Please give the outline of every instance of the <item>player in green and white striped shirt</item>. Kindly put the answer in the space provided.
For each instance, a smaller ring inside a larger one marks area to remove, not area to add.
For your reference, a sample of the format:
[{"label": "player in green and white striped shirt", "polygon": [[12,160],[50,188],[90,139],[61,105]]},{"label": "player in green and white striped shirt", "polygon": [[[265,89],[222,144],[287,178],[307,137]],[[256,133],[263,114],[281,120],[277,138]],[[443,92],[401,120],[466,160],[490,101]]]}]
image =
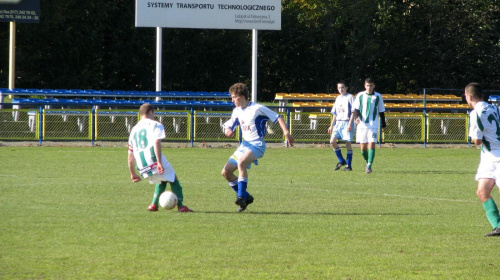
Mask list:
[{"label": "player in green and white striped shirt", "polygon": [[477,83],[471,83],[465,87],[465,97],[468,104],[473,109],[470,113],[470,122],[469,135],[474,143],[481,146],[481,150],[480,161],[475,178],[478,181],[476,194],[481,202],[486,213],[486,216],[492,227],[493,231],[484,235],[485,237],[494,236],[500,236],[500,216],[498,208],[491,194],[495,185],[499,186],[500,180],[500,139],[499,135],[500,129],[500,111],[498,107],[488,103],[483,100],[483,94],[481,86]]},{"label": "player in green and white striped shirt", "polygon": [[375,146],[378,137],[379,119],[380,118],[382,128],[386,127],[384,111],[385,112],[384,102],[380,93],[374,91],[375,83],[372,78],[367,78],[364,85],[365,91],[358,93],[352,107],[354,110],[349,121],[348,131],[351,131],[353,127],[353,122],[359,117],[357,121],[356,140],[360,145],[362,155],[366,162],[366,166],[365,173],[372,173],[372,166],[375,155]]},{"label": "player in green and white striped shirt", "polygon": [[[128,164],[132,182],[139,182],[142,177],[147,178],[151,184],[156,184],[153,200],[147,211],[158,211],[159,196],[165,191],[168,182],[170,182],[172,192],[178,197],[178,212],[192,212],[192,210],[183,205],[183,191],[175,172],[173,168],[161,151],[161,140],[166,137],[163,124],[154,120],[154,107],[147,103],[141,106],[139,110],[141,120],[132,128],[128,143]],[[136,166],[142,176],[137,175],[135,170]]]}]

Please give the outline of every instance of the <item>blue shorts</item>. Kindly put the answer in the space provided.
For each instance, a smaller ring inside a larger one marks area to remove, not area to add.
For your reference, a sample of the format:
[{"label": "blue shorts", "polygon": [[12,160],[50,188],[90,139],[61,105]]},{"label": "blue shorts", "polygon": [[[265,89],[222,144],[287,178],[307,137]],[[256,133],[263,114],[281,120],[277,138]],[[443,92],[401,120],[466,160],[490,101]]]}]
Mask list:
[{"label": "blue shorts", "polygon": [[[237,149],[229,159],[228,162],[236,166],[238,165],[238,161],[240,157],[250,150],[253,154],[255,158],[256,159],[252,162],[256,165],[258,164],[258,159],[263,157],[266,149],[266,144],[264,140],[256,140],[252,141],[243,141]],[[251,165],[250,163],[247,168],[250,169]]]},{"label": "blue shorts", "polygon": [[335,125],[333,129],[330,141],[332,142],[334,138],[348,142],[352,142],[354,135],[354,123],[351,131],[348,131],[348,129],[349,121],[336,121]]}]

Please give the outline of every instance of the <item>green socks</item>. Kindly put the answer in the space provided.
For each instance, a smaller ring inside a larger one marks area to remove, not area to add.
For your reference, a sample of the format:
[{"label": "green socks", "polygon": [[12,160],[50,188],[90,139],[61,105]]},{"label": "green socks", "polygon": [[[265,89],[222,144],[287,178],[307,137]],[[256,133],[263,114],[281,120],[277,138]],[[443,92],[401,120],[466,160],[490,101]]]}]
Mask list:
[{"label": "green socks", "polygon": [[166,187],[166,182],[162,182],[161,184],[156,184],[155,187],[154,198],[153,196],[152,204],[156,204],[154,205],[158,206],[159,200],[160,195],[165,191]]},{"label": "green socks", "polygon": [[368,151],[361,150],[361,153],[366,163],[367,161],[368,163]]},{"label": "green socks", "polygon": [[[172,192],[176,195],[178,199],[178,203],[177,204],[178,206],[183,207],[183,197],[182,186],[181,186],[179,181],[176,179],[175,181],[170,183],[171,185]],[[158,206],[159,200],[160,195],[165,191],[167,186],[167,182],[163,182],[160,184],[156,184],[155,189],[154,195],[152,203]]]},{"label": "green socks", "polygon": [[493,199],[489,199],[482,204],[485,211],[486,211],[486,215],[488,220],[494,229],[500,227],[500,218],[499,211]]},{"label": "green socks", "polygon": [[370,165],[373,163],[375,155],[375,149],[369,149],[368,152],[368,165],[372,166]]},{"label": "green socks", "polygon": [[173,193],[177,196],[178,200],[177,204],[179,207],[183,207],[183,194],[182,187],[180,184],[179,180],[176,179],[174,182],[171,182],[171,188]]},{"label": "green socks", "polygon": [[375,154],[375,149],[370,149],[366,151],[363,151],[362,149],[361,153],[365,161],[366,163],[367,161],[367,166],[371,166],[374,160]]}]

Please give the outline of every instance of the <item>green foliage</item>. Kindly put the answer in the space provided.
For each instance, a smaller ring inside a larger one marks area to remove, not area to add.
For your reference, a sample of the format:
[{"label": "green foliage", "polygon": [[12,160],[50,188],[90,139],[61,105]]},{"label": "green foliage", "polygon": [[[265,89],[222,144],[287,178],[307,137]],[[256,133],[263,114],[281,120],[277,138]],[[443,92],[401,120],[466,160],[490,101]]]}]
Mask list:
[{"label": "green foliage", "polygon": [[496,262],[498,238],[485,238],[481,235],[491,230],[475,192],[474,175],[479,155],[478,149],[454,148],[449,149],[387,148],[377,149],[373,174],[364,174],[360,154],[355,152],[352,172],[332,171],[336,160],[331,149],[311,148],[269,148],[264,158],[250,170],[249,190],[256,200],[244,213],[235,213],[234,194],[220,175],[220,169],[234,149],[165,148],[164,152],[176,170],[184,189],[186,205],[195,209],[196,213],[178,213],[171,211],[147,212],[146,208],[151,200],[154,187],[146,182],[132,183],[128,175],[125,144],[118,148],[88,147],[1,147],[0,194],[0,278],[5,279],[373,279],[496,279],[500,268]]},{"label": "green foliage", "polygon": [[[362,89],[362,82],[368,76],[375,77],[378,91],[388,93],[419,93],[424,87],[461,88],[471,81],[481,82],[487,89],[499,89],[500,39],[500,6],[498,1],[484,0],[419,0],[413,1],[357,0],[282,1],[282,31],[259,31],[259,98],[263,101],[272,101],[276,92],[334,92],[337,80],[348,80],[351,93]],[[109,1],[41,0],[41,22],[37,24],[17,24],[16,88],[73,88],[155,90],[156,32],[154,28],[138,28],[134,27],[135,1]],[[163,90],[194,90],[217,91],[226,90],[233,83],[239,81],[249,83],[251,79],[251,30],[163,29]],[[8,67],[7,43],[9,36],[8,22],[0,22],[0,35],[5,48],[0,53],[0,87],[7,87]]]}]

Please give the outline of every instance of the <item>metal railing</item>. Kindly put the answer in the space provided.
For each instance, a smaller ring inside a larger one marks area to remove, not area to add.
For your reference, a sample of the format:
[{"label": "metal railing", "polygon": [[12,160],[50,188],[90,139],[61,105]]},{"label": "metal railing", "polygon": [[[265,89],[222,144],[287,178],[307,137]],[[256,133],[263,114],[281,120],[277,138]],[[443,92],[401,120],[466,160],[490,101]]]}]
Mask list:
[{"label": "metal railing", "polygon": [[[39,141],[40,146],[44,140],[66,140],[91,141],[93,146],[94,141],[119,140],[127,140],[131,129],[139,119],[137,107],[131,108],[102,109],[95,106],[74,109],[70,108],[57,108],[46,109],[43,104],[35,108],[21,109],[6,108],[9,104],[3,104],[5,109],[0,109],[0,140],[23,141]],[[387,128],[380,134],[380,142],[397,143],[422,143],[425,147],[427,143],[469,143],[468,134],[469,119],[467,110],[454,110],[454,113],[435,110],[428,112],[424,110],[415,109],[405,112],[386,112]],[[238,132],[234,138],[227,138],[224,134],[222,124],[230,118],[232,108],[211,111],[212,108],[180,107],[176,106],[168,108],[159,108],[155,111],[157,120],[165,126],[168,141],[189,142],[192,147],[194,142],[237,142],[241,140]],[[285,120],[296,142],[309,143],[328,143],[330,136],[327,131],[332,117],[330,113],[321,112],[321,108],[311,108],[312,112],[294,112],[292,107],[269,107],[281,114]],[[268,122],[267,129],[266,142],[284,142],[285,139],[279,124]]]}]

